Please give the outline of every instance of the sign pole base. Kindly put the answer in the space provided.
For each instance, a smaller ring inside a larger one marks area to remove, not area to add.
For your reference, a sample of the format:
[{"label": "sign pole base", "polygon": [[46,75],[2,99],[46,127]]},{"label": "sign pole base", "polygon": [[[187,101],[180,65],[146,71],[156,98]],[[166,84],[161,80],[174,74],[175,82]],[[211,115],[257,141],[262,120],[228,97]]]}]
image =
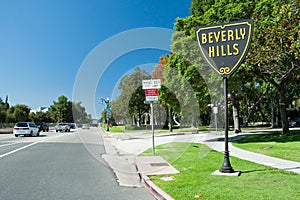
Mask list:
[{"label": "sign pole base", "polygon": [[222,165],[220,169],[218,170],[222,173],[231,173],[235,172],[230,163],[229,154],[228,150],[227,152],[224,152],[224,160]]},{"label": "sign pole base", "polygon": [[224,159],[223,164],[219,171],[223,173],[233,173],[234,171],[230,163],[229,155],[228,144],[228,136],[229,128],[228,111],[228,100],[227,96],[228,94],[228,90],[227,77],[225,77],[223,78],[224,82],[224,94],[225,112],[224,114],[225,118],[225,144]]}]

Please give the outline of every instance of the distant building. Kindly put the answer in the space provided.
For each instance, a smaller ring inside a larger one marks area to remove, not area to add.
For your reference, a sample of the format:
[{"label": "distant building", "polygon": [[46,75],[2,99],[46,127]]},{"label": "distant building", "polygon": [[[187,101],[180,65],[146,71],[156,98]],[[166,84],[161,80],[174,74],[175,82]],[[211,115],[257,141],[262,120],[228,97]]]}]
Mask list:
[{"label": "distant building", "polygon": [[30,113],[44,112],[45,113],[49,111],[49,108],[47,107],[39,107],[36,109],[30,110]]}]

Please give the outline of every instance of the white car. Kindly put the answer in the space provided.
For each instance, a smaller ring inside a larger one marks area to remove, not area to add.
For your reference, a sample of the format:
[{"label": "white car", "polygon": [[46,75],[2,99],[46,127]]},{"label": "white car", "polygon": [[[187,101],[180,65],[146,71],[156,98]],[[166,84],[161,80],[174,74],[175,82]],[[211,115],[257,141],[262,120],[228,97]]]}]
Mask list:
[{"label": "white car", "polygon": [[35,123],[31,122],[19,122],[17,123],[16,123],[13,129],[13,135],[14,133],[15,137],[18,137],[19,135],[23,135],[26,136],[24,135],[35,136],[39,136],[39,129],[36,125]]},{"label": "white car", "polygon": [[56,125],[55,128],[56,132],[70,132],[70,126],[66,123],[60,123]]},{"label": "white car", "polygon": [[88,124],[83,124],[82,127],[82,129],[89,129],[90,127],[90,125]]}]

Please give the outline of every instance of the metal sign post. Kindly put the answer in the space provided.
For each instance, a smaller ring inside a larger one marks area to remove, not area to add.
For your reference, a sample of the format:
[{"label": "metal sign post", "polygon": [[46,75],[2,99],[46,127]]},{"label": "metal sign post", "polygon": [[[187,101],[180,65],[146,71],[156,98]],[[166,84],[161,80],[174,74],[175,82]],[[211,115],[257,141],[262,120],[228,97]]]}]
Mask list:
[{"label": "metal sign post", "polygon": [[220,169],[221,172],[226,173],[230,173],[234,172],[234,170],[231,165],[230,162],[229,156],[228,139],[229,126],[228,111],[228,98],[227,100],[228,88],[227,77],[225,77],[223,78],[224,82],[224,97],[225,109],[224,113],[225,123],[225,139],[224,137],[225,142],[224,159],[223,163]]},{"label": "metal sign post", "polygon": [[247,54],[251,41],[253,29],[253,23],[251,19],[247,19],[249,20],[245,20],[227,23],[218,24],[206,26],[200,26],[195,28],[196,33],[198,42],[200,48],[200,52],[203,58],[212,69],[219,75],[223,77],[224,83],[224,98],[225,116],[224,114],[225,122],[225,144],[224,159],[223,164],[219,171],[223,173],[233,173],[234,171],[230,163],[229,157],[228,142],[229,123],[228,118],[228,101],[227,97],[228,93],[228,85],[227,80],[238,68]]},{"label": "metal sign post", "polygon": [[155,145],[154,136],[155,138],[154,133],[154,113],[153,104],[151,101],[150,105],[151,109],[151,123],[152,137],[152,154],[155,155]]},{"label": "metal sign post", "polygon": [[155,104],[159,104],[161,102],[157,101],[145,101],[144,103],[146,104],[150,104],[150,121],[151,125],[152,137],[152,152],[154,156],[155,154],[155,141],[154,126],[154,109],[153,105]]},{"label": "metal sign post", "polygon": [[158,90],[161,86],[161,80],[159,79],[152,79],[150,80],[143,80],[142,83],[142,88],[145,89],[145,93],[146,99],[145,104],[150,104],[151,111],[150,112],[151,116],[150,121],[151,121],[152,139],[152,152],[154,156],[155,154],[155,144],[154,125],[154,113],[153,104],[155,103],[159,103],[158,98]]}]

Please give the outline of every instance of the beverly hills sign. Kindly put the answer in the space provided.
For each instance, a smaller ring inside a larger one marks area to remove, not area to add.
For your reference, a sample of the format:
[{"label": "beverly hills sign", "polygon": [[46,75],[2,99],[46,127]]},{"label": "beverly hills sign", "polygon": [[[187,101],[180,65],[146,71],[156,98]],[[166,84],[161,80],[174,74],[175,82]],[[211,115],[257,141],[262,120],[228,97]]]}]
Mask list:
[{"label": "beverly hills sign", "polygon": [[[249,19],[240,21],[213,25],[196,27],[195,29],[201,54],[204,59],[212,69],[214,69],[219,75],[223,77],[224,83],[224,119],[225,135],[224,139],[225,143],[224,160],[219,172],[224,173],[235,173],[235,171],[230,164],[228,144],[229,139],[228,138],[229,127],[228,112],[228,85],[227,80],[238,68],[246,56],[251,42],[253,27],[253,21]],[[239,175],[240,171],[235,174]]]},{"label": "beverly hills sign", "polygon": [[240,65],[245,57],[248,51],[250,44],[252,36],[253,22],[249,19],[250,20],[236,21],[238,22],[225,23],[207,26],[202,26],[196,27],[196,33],[202,56],[209,65],[212,68],[221,76],[229,78],[237,69]]}]

